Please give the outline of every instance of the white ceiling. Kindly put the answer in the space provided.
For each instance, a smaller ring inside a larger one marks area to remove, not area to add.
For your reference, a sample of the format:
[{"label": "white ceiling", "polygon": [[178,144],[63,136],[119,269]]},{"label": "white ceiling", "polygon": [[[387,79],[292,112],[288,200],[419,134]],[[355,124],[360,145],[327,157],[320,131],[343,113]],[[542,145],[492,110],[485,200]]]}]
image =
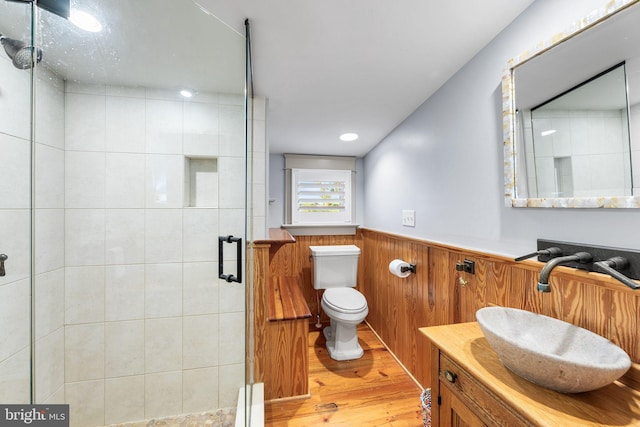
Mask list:
[{"label": "white ceiling", "polygon": [[[532,0],[320,0],[195,0],[240,31],[245,17],[250,19],[256,93],[269,98],[268,127],[271,152],[283,152],[363,156],[397,126],[534,1]],[[339,142],[338,135],[344,132],[358,132],[360,139],[350,143]]]},{"label": "white ceiling", "polygon": [[[186,87],[203,91],[241,93],[244,89],[244,36],[231,29],[215,17],[206,14],[192,0],[155,0],[151,2],[124,0],[71,0],[71,5],[97,17],[104,27],[101,32],[92,33],[81,30],[66,20],[42,10],[36,25],[36,42],[43,51],[43,66],[52,70],[67,80],[89,83],[174,89]],[[30,36],[28,7],[22,3],[0,1],[0,33],[27,42]]]},{"label": "white ceiling", "polygon": [[[45,65],[68,79],[113,84],[176,87],[187,85],[203,90],[238,91],[243,87],[243,38],[245,17],[251,22],[255,93],[269,98],[268,131],[271,152],[363,156],[397,126],[528,6],[533,0],[218,0],[155,0],[148,2],[125,0],[72,0],[71,3],[105,16],[105,32],[94,34],[85,33],[43,11],[40,31]],[[23,12],[25,4],[0,1],[0,30],[10,37],[27,39],[28,19]],[[357,132],[361,138],[351,143],[340,142],[338,136],[344,132]],[[214,16],[206,16],[201,9],[208,11]]]}]

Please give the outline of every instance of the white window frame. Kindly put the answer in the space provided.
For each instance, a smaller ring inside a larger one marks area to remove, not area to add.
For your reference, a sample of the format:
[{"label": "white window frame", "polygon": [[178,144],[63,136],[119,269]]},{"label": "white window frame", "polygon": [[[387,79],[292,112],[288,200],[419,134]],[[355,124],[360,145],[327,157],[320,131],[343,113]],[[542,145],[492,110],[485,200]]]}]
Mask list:
[{"label": "white window frame", "polygon": [[291,223],[295,225],[312,224],[352,224],[351,171],[349,170],[312,169],[297,169],[292,169],[291,198],[292,202]]}]

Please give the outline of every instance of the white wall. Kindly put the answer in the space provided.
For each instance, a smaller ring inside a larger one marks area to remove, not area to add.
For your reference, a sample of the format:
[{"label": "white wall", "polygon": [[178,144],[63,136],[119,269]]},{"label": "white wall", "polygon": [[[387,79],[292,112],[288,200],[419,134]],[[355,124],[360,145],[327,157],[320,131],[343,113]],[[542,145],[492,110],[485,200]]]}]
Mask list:
[{"label": "white wall", "polygon": [[[365,157],[364,224],[371,228],[513,256],[523,254],[535,249],[537,238],[542,238],[632,248],[640,248],[640,211],[631,209],[599,210],[504,208],[503,185],[502,119],[501,78],[509,60],[559,32],[568,30],[571,24],[604,5],[605,1],[538,0]],[[401,209],[414,209],[416,213],[416,228],[401,227]]]},{"label": "white wall", "polygon": [[285,215],[284,209],[285,199],[285,177],[284,168],[285,162],[283,154],[269,154],[269,188],[268,197],[269,201],[267,210],[268,224],[270,228],[278,228],[284,223]]}]

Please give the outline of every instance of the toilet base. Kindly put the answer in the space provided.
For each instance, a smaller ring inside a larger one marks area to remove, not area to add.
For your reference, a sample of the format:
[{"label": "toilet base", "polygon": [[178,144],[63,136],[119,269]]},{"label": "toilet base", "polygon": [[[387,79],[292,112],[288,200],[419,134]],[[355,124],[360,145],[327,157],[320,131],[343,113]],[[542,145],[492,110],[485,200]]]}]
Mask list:
[{"label": "toilet base", "polygon": [[358,341],[356,325],[336,322],[331,318],[331,325],[322,330],[326,340],[326,347],[329,354],[332,359],[340,361],[359,359],[363,356],[364,352]]}]

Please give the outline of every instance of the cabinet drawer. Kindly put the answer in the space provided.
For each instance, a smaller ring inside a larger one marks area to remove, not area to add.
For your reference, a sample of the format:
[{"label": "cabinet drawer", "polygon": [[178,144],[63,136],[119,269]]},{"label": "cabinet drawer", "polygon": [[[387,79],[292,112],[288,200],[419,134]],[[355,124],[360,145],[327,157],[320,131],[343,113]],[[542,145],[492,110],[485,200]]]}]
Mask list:
[{"label": "cabinet drawer", "polygon": [[449,389],[471,409],[483,422],[489,426],[534,426],[532,424],[513,411],[481,384],[454,362],[441,352],[440,357],[439,383]]}]

